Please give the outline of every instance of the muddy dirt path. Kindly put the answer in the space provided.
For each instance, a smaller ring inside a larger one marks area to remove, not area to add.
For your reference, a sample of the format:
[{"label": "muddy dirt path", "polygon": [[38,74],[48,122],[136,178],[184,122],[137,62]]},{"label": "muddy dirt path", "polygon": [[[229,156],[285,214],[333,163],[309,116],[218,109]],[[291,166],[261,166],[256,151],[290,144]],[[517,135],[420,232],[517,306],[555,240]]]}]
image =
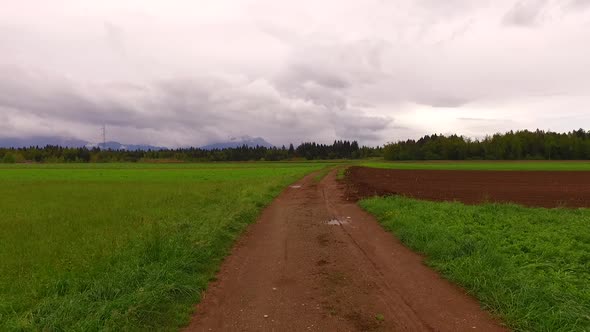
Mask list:
[{"label": "muddy dirt path", "polygon": [[389,233],[385,232],[374,219],[355,204],[343,198],[344,190],[333,171],[319,183],[315,183],[312,174],[288,188],[264,211],[257,223],[251,225],[222,266],[216,281],[211,284],[199,305],[187,331],[502,331],[500,324],[479,308],[479,304],[461,289],[442,279],[435,272],[423,265],[422,258],[405,247]]}]

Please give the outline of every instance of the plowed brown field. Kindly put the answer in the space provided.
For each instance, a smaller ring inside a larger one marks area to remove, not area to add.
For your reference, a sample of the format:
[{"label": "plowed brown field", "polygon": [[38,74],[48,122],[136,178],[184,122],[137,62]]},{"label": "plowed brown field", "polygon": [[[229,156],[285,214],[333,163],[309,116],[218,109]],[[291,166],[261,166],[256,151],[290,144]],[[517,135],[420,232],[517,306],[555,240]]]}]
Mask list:
[{"label": "plowed brown field", "polygon": [[578,171],[486,171],[410,170],[381,169],[364,167],[352,167],[347,170],[348,188],[347,193],[349,199],[354,200],[366,197],[398,194],[419,199],[439,201],[459,201],[469,204],[476,204],[484,202],[509,202],[527,206],[548,207],[590,207],[590,172]]}]

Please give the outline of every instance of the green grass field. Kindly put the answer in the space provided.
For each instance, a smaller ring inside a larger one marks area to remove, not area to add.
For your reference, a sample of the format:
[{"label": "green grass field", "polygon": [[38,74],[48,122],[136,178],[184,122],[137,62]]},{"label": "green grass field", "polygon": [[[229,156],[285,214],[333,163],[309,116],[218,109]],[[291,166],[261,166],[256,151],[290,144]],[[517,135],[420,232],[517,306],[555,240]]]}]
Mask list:
[{"label": "green grass field", "polygon": [[208,163],[204,164],[103,164],[5,165],[0,168],[0,299],[0,330],[169,330],[173,330],[188,322],[191,310],[237,236],[284,187],[308,173],[326,167],[324,163]]},{"label": "green grass field", "polygon": [[[284,187],[310,172],[320,171],[314,179],[318,182],[333,165],[345,166],[349,163],[301,162],[244,162],[240,163],[165,164],[153,163],[116,164],[0,164],[0,330],[175,330],[189,321],[191,310],[237,236]],[[555,331],[590,330],[590,230],[590,210],[534,209],[508,205],[467,206],[457,203],[436,203],[397,198],[376,198],[360,202],[363,207],[377,216],[385,226],[412,248],[427,255],[429,263],[451,280],[464,286],[480,299],[488,309],[501,316],[516,330]],[[402,162],[365,161],[359,164],[375,167],[411,169],[543,170],[590,170],[590,162]],[[341,178],[345,175],[341,166],[336,177]]]},{"label": "green grass field", "polygon": [[590,171],[590,161],[436,161],[414,162],[398,162],[376,161],[365,161],[360,163],[361,166],[365,166],[379,168],[404,169],[442,170],[485,170],[508,171]]},{"label": "green grass field", "polygon": [[558,209],[528,208],[506,204],[488,204],[472,206],[451,202],[446,203],[421,201],[395,196],[383,198],[374,198],[361,201],[360,205],[378,218],[384,227],[395,234],[405,244],[416,251],[425,254],[427,263],[443,274],[446,278],[463,286],[481,301],[485,308],[498,315],[513,329],[519,331],[590,331],[590,209]]}]

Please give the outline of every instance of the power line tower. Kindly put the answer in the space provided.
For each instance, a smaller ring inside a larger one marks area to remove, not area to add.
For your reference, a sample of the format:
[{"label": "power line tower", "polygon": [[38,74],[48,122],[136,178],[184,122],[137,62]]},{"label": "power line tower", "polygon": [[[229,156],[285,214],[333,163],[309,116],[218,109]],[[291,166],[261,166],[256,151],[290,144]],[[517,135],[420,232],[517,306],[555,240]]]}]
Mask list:
[{"label": "power line tower", "polygon": [[103,124],[101,130],[102,128],[102,142],[103,144],[102,149],[105,149],[106,151],[106,126],[107,125]]}]

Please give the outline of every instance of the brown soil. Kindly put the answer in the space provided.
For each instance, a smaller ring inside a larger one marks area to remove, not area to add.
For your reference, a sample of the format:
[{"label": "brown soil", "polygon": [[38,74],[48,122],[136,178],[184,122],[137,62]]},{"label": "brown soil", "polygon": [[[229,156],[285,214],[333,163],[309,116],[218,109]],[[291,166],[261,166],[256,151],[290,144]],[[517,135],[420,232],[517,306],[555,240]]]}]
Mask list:
[{"label": "brown soil", "polygon": [[188,331],[504,331],[502,325],[481,309],[477,301],[465,294],[464,290],[443,279],[422,263],[423,258],[405,247],[395,238],[380,227],[373,217],[363,211],[354,203],[344,198],[344,186],[337,181],[334,170],[319,183],[315,183],[312,174],[298,182],[299,188],[289,187],[264,211],[257,223],[251,225],[235,246],[233,252],[224,262],[215,282],[210,285],[196,311]]},{"label": "brown soil", "polygon": [[485,202],[511,202],[527,206],[548,207],[590,207],[590,172],[544,171],[463,171],[429,170],[403,170],[381,169],[362,167],[352,167],[347,170],[348,174],[346,178],[348,183],[347,194],[349,199],[354,200],[365,197],[398,194],[414,198],[438,201],[459,201],[469,204],[475,204]]}]

